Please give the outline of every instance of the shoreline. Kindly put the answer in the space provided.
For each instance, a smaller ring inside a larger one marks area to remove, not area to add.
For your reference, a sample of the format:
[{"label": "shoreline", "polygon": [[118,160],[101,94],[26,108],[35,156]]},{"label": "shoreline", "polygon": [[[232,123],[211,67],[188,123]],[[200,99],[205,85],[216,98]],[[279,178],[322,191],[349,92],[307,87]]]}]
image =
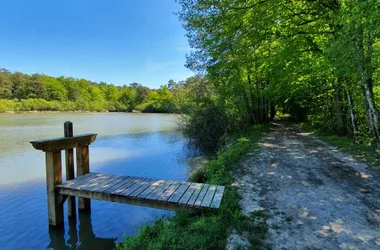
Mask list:
[{"label": "shoreline", "polygon": [[149,112],[143,112],[135,110],[131,112],[119,111],[83,111],[79,110],[71,111],[48,111],[50,110],[42,111],[38,111],[34,110],[32,111],[6,111],[0,112],[0,115],[8,115],[27,114],[50,114],[69,113],[82,113],[87,114],[85,113],[92,114],[96,114],[94,113],[101,114],[109,114],[113,113],[126,114],[164,114],[162,115],[168,114],[173,115],[177,115],[180,113],[169,113]]}]

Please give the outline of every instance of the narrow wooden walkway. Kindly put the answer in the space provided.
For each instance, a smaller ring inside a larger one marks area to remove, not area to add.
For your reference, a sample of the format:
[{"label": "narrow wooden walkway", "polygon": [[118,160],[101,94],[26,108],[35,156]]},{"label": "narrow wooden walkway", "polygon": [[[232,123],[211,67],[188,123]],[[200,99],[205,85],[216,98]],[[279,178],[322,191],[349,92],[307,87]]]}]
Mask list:
[{"label": "narrow wooden walkway", "polygon": [[[69,219],[75,219],[77,214],[76,203],[76,197],[78,197],[78,210],[90,210],[91,206],[91,199],[101,200],[115,202],[166,209],[177,209],[181,207],[201,209],[216,209],[220,207],[224,191],[224,186],[187,182],[158,180],[140,177],[122,176],[110,174],[90,173],[89,145],[96,140],[97,134],[91,134],[73,135],[73,126],[71,122],[64,123],[64,137],[45,140],[30,141],[35,149],[45,152],[46,166],[46,176],[48,211],[49,225],[54,226],[62,226],[63,218],[63,205],[67,199],[67,211]],[[62,183],[62,151],[65,151],[65,158],[66,182]],[[74,159],[74,149],[76,157]],[[75,171],[77,176],[75,179]]]},{"label": "narrow wooden walkway", "polygon": [[180,207],[197,208],[219,208],[222,200],[224,190],[223,186],[187,182],[160,180],[145,178],[96,173],[89,173],[56,186],[60,195],[76,196],[84,198],[117,202],[150,207],[169,209],[175,209]]}]

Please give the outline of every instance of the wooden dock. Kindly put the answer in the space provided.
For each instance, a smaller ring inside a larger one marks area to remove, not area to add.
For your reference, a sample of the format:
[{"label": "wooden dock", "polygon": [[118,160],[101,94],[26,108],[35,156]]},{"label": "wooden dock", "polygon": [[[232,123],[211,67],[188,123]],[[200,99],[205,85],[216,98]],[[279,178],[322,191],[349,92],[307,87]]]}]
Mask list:
[{"label": "wooden dock", "polygon": [[117,202],[150,207],[169,209],[176,209],[180,207],[199,208],[219,208],[224,190],[223,186],[195,183],[175,181],[157,180],[146,178],[112,175],[114,174],[89,173],[72,180],[68,181],[63,184],[56,186],[59,194],[64,195],[80,197],[84,198]]},{"label": "wooden dock", "polygon": [[[48,210],[49,224],[53,226],[58,226],[62,225],[63,219],[63,204],[67,199],[68,207],[68,214],[69,218],[76,218],[76,202],[75,197],[78,197],[78,206],[79,210],[89,210],[91,206],[90,199],[124,203],[135,205],[174,210],[182,207],[192,209],[216,209],[220,207],[223,198],[224,190],[224,186],[178,181],[159,180],[141,177],[123,176],[90,172],[89,155],[89,146],[96,138],[97,134],[86,134],[73,136],[72,122],[65,122],[65,137],[45,140],[32,141],[33,148],[46,152],[46,176],[48,203]],[[66,152],[65,156],[66,168],[66,182],[62,184],[61,150]],[[74,176],[74,148],[76,153],[76,169],[77,177]]]}]

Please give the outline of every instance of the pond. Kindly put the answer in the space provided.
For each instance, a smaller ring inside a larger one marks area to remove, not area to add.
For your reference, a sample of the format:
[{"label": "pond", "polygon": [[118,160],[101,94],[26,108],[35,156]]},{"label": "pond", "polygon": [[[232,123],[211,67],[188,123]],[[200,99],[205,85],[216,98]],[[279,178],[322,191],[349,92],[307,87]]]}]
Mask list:
[{"label": "pond", "polygon": [[126,236],[134,235],[139,231],[139,227],[147,223],[152,223],[155,218],[174,213],[169,211],[143,207],[93,200],[90,212],[80,212],[77,221],[68,221],[67,216],[67,209],[65,205],[65,217],[64,228],[60,229],[49,228],[47,215],[47,205],[45,171],[45,157],[43,152],[33,149],[29,141],[63,136],[63,122],[72,121],[74,125],[74,134],[87,133],[97,133],[98,137],[90,147],[90,172],[97,172],[136,176],[170,180],[186,180],[190,171],[189,163],[191,158],[198,155],[197,151],[190,148],[187,140],[177,128],[177,115],[152,114],[110,113],[28,113],[26,114],[0,114],[0,249],[111,249]]}]

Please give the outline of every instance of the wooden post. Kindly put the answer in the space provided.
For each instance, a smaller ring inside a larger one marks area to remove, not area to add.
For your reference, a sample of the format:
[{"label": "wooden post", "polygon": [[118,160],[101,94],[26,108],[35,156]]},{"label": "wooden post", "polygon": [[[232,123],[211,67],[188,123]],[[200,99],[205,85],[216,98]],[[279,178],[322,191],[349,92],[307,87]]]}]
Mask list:
[{"label": "wooden post", "polygon": [[55,186],[62,183],[62,178],[61,155],[61,151],[57,152],[46,152],[46,169],[47,189],[48,211],[49,225],[56,226],[60,226],[63,221],[63,204],[60,204],[59,195],[55,190]]},{"label": "wooden post", "polygon": [[[89,147],[87,146],[81,146],[76,148],[77,171],[77,177],[89,173]],[[81,210],[90,210],[91,206],[90,199],[84,198],[78,198],[78,208]]]},{"label": "wooden post", "polygon": [[[71,180],[75,178],[74,169],[74,164],[73,149],[67,149],[69,150],[65,150],[66,174],[66,180]],[[67,203],[68,207],[68,217],[71,219],[76,219],[76,200],[75,196],[70,196],[72,197],[68,197]],[[64,123],[64,137],[73,137],[73,124],[69,121],[68,121]]]}]

